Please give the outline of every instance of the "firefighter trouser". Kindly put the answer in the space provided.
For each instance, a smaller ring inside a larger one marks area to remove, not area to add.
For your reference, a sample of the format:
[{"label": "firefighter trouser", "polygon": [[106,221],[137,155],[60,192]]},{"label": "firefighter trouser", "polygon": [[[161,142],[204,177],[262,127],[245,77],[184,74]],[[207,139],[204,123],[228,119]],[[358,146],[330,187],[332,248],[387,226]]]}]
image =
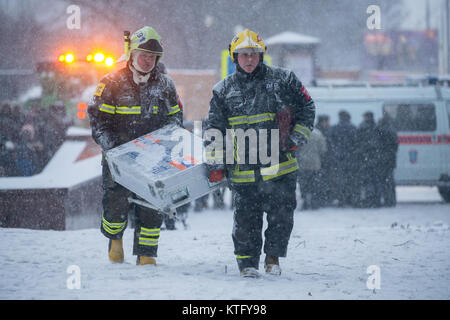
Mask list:
[{"label": "firefighter trouser", "polygon": [[293,226],[293,214],[296,207],[296,174],[289,174],[277,180],[238,185],[233,183],[232,189],[233,193],[234,217],[234,222],[232,236],[234,244],[236,259],[240,270],[247,267],[253,267],[258,269],[259,259],[263,245],[262,235],[263,219],[263,213],[266,212],[267,216],[267,228],[264,233],[265,238],[264,245],[264,253],[271,256],[282,257],[286,256],[288,243]]},{"label": "firefighter trouser", "polygon": [[133,251],[133,255],[142,255],[152,257],[157,257],[158,243],[163,216],[156,211],[148,208],[129,203],[128,198],[134,194],[132,192],[113,181],[107,164],[103,162],[103,188],[104,192],[103,201],[103,214],[101,226],[101,231],[107,238],[116,240],[121,239],[128,222],[128,214],[135,208],[135,225]]}]

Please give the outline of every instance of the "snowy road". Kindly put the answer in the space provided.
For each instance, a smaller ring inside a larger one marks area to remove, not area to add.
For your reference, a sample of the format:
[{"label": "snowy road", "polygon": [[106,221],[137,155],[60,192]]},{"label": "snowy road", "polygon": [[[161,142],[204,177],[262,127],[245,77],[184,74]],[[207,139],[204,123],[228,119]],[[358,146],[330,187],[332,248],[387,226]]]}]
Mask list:
[{"label": "snowy road", "polygon": [[[131,255],[132,231],[129,227],[125,233],[126,263],[118,265],[109,264],[106,253],[107,241],[97,229],[70,231],[43,231],[0,228],[0,299],[238,299],[450,299],[450,205],[442,203],[434,188],[405,188],[398,192],[399,204],[396,208],[382,209],[343,209],[329,208],[295,213],[295,224],[288,250],[288,257],[280,260],[283,271],[282,277],[264,276],[260,279],[244,279],[239,276],[234,257],[231,237],[232,211],[207,211],[199,213],[190,212],[188,220],[190,228],[185,231],[180,224],[177,231],[161,231],[158,267],[135,266],[135,257]],[[71,281],[76,274],[67,272],[80,271],[80,289],[69,289]],[[369,286],[379,284],[379,289],[368,288],[367,283],[370,276]],[[368,268],[379,272],[367,273]]]}]

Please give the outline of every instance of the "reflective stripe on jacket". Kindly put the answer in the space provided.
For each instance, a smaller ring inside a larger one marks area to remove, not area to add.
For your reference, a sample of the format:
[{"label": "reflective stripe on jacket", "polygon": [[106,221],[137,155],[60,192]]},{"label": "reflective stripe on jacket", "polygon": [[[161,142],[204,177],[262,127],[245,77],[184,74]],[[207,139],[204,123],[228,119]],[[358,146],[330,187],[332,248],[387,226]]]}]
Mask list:
[{"label": "reflective stripe on jacket", "polygon": [[167,124],[172,123],[182,126],[182,110],[173,80],[161,72],[157,65],[147,82],[138,86],[133,80],[132,72],[126,67],[104,77],[100,82],[88,107],[88,111],[94,140],[105,150],[112,148],[155,130]]}]

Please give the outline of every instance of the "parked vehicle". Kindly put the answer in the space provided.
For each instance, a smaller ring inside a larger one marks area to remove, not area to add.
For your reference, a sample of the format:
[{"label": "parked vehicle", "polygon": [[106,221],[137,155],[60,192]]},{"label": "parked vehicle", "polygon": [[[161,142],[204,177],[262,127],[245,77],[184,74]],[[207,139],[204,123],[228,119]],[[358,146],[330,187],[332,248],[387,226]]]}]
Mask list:
[{"label": "parked vehicle", "polygon": [[337,122],[339,111],[346,110],[351,114],[352,122],[357,125],[362,121],[363,114],[368,111],[372,111],[377,121],[386,111],[393,120],[397,131],[399,146],[397,157],[397,166],[394,172],[394,177],[397,185],[414,185],[437,186],[441,195],[447,203],[450,199],[450,88],[438,85],[430,86],[373,86],[369,85],[357,86],[353,85],[335,86],[324,87],[310,87],[309,91],[315,102],[318,114],[328,114],[332,124]]}]

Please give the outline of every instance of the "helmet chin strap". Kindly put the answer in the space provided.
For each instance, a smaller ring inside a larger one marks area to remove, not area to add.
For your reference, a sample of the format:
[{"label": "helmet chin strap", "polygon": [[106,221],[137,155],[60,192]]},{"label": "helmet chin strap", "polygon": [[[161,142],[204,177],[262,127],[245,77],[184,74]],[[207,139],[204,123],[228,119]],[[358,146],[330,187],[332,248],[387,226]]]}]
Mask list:
[{"label": "helmet chin strap", "polygon": [[148,71],[144,71],[139,65],[137,61],[138,60],[139,52],[138,50],[137,52],[133,52],[132,57],[132,65],[137,71],[143,75],[144,75],[151,72],[153,68],[152,69]]},{"label": "helmet chin strap", "polygon": [[132,71],[133,75],[133,79],[136,84],[146,83],[148,80],[150,76],[151,71],[155,68],[154,67],[149,71],[146,72],[140,68],[138,62],[137,63],[138,53],[133,52],[131,57],[130,70]]},{"label": "helmet chin strap", "polygon": [[133,77],[133,81],[138,85],[142,84],[147,82],[150,77],[151,73],[152,72],[144,73],[139,71],[134,67],[132,63],[130,64],[129,65],[129,69],[131,70]]}]

